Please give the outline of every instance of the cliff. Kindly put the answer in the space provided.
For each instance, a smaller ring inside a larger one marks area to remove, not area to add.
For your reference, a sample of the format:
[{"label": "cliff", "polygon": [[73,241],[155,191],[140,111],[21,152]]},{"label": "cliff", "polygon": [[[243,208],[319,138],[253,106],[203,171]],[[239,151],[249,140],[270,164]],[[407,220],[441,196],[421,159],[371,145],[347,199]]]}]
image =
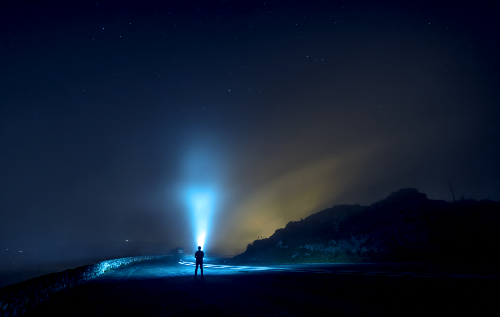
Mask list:
[{"label": "cliff", "polygon": [[496,242],[500,240],[500,202],[488,201],[461,200],[453,203],[428,199],[426,195],[412,188],[406,188],[393,193],[385,199],[367,206],[355,205],[340,205],[321,211],[302,220],[289,222],[284,228],[278,230],[269,238],[255,241],[247,246],[247,250],[233,259],[237,261],[250,261],[296,263],[375,262],[393,262],[406,261],[429,262],[493,262],[496,257]]}]

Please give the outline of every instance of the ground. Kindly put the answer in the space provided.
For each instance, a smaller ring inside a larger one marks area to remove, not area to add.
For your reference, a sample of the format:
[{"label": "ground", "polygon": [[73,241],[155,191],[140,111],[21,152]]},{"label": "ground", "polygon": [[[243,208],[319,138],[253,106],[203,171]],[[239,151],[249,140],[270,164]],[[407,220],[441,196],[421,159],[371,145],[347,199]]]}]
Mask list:
[{"label": "ground", "polygon": [[254,316],[333,316],[357,315],[378,316],[419,316],[424,314],[449,315],[453,313],[483,315],[497,315],[500,311],[496,294],[500,280],[497,276],[485,276],[443,271],[443,268],[419,264],[413,264],[267,265],[263,266],[232,264],[221,259],[207,259],[204,278],[194,279],[194,268],[190,262],[182,264],[166,259],[161,259],[134,264],[114,270],[71,290],[68,294],[61,294],[37,307],[28,316]]}]

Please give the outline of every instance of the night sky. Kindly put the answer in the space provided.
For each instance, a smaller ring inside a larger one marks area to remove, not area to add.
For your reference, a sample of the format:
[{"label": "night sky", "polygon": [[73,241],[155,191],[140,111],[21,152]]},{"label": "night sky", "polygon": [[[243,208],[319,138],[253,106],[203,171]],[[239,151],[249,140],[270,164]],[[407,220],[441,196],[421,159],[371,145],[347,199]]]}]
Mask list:
[{"label": "night sky", "polygon": [[415,2],[335,1],[223,1],[96,2],[2,1],[0,15],[0,253],[36,250],[42,259],[44,250],[73,250],[66,255],[79,258],[110,254],[117,248],[128,254],[164,253],[176,245],[195,252],[195,222],[188,192],[195,190],[210,195],[211,206],[205,251],[237,255],[259,236],[267,237],[286,224],[337,204],[370,204],[403,187],[415,187],[432,199],[452,200],[450,181],[457,197],[500,200],[500,81],[499,4],[494,1]]}]

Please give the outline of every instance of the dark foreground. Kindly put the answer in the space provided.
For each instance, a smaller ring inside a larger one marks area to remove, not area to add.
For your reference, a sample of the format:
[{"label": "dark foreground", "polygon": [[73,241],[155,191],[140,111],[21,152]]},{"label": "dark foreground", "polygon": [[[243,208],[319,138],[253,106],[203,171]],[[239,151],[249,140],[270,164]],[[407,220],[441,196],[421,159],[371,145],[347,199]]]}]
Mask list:
[{"label": "dark foreground", "polygon": [[207,264],[204,280],[194,280],[194,267],[162,259],[132,265],[114,270],[40,305],[26,316],[250,316],[331,316],[340,315],[394,316],[447,315],[453,314],[468,315],[500,315],[498,292],[500,281],[499,277],[428,271],[423,266],[407,265],[309,265],[256,267],[239,265],[220,267],[226,263],[220,261],[215,263],[210,259]]}]

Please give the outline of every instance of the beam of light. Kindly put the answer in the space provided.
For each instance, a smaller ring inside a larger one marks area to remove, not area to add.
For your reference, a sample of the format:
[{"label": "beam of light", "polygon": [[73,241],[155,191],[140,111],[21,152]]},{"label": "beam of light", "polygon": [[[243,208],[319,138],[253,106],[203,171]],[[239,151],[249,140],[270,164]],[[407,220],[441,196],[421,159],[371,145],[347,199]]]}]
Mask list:
[{"label": "beam of light", "polygon": [[209,136],[198,136],[193,138],[190,145],[186,148],[185,156],[182,161],[183,167],[183,173],[179,188],[180,197],[187,206],[188,216],[191,222],[192,236],[189,243],[193,245],[186,248],[186,254],[191,254],[195,252],[200,245],[203,251],[213,241],[211,220],[216,209],[216,205],[220,202],[220,182],[224,174],[224,170],[220,165],[222,160],[219,154],[218,143]]},{"label": "beam of light", "polygon": [[192,189],[188,191],[187,197],[192,219],[192,227],[195,241],[197,242],[197,246],[201,246],[202,250],[204,249],[206,239],[209,234],[210,224],[210,220],[212,216],[214,208],[215,193],[211,190],[205,189]]},{"label": "beam of light", "polygon": [[203,232],[199,233],[197,241],[198,246],[201,246],[202,250],[204,249],[204,244],[206,235],[205,231],[201,231]]}]

